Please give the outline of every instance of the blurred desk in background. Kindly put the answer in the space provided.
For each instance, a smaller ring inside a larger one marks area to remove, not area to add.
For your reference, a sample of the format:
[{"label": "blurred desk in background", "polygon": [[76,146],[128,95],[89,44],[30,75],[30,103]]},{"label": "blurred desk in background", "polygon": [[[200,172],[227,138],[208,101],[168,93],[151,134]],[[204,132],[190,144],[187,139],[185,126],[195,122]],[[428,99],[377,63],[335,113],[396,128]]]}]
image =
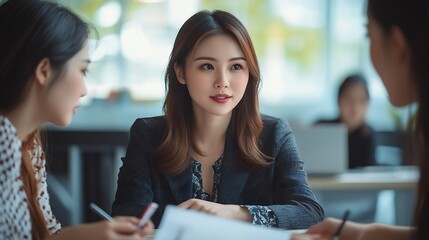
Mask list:
[{"label": "blurred desk in background", "polygon": [[[414,207],[415,192],[419,177],[418,167],[412,166],[394,166],[389,167],[381,166],[379,167],[368,167],[351,171],[346,173],[328,176],[309,176],[308,179],[309,184],[315,192],[322,205],[326,206],[327,214],[328,217],[341,217],[342,213],[348,208],[352,209],[352,215],[359,215],[361,211],[367,211],[369,215],[377,215],[373,210],[377,207],[378,214],[378,218],[372,219],[373,222],[383,218],[382,222],[400,225],[411,225]],[[391,196],[391,200],[384,198],[377,198],[378,194],[383,192],[384,196]],[[367,217],[368,221],[359,219],[356,221],[368,222],[372,220]],[[391,205],[390,209],[387,205]]]},{"label": "blurred desk in background", "polygon": [[398,190],[413,190],[416,188],[419,177],[418,169],[414,166],[396,166],[388,167],[382,166],[368,167],[347,172],[342,174],[327,176],[309,176],[308,180],[311,187],[315,190],[339,190],[343,189],[352,190],[383,190],[387,189]]}]

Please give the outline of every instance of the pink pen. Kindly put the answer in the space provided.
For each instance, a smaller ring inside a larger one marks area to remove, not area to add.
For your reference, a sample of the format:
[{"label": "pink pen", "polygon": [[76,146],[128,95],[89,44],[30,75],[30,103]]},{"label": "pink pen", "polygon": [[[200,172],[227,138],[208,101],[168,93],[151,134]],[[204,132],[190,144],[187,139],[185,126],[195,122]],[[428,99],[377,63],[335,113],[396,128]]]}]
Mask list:
[{"label": "pink pen", "polygon": [[150,219],[157,209],[158,208],[158,204],[154,202],[151,202],[146,208],[138,224],[139,229],[140,228],[143,228],[145,225]]}]

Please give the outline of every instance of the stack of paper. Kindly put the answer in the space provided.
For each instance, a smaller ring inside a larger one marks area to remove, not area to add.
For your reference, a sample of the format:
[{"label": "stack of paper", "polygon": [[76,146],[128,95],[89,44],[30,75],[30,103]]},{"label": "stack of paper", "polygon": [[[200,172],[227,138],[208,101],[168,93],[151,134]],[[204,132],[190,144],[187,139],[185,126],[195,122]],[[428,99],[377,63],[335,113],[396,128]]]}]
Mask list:
[{"label": "stack of paper", "polygon": [[221,218],[206,214],[180,208],[173,206],[167,206],[167,207],[159,228],[156,232],[155,239],[160,240],[235,240],[239,239],[254,240],[268,239],[273,240],[286,240],[290,239],[292,232],[273,228],[269,228],[244,222]]}]

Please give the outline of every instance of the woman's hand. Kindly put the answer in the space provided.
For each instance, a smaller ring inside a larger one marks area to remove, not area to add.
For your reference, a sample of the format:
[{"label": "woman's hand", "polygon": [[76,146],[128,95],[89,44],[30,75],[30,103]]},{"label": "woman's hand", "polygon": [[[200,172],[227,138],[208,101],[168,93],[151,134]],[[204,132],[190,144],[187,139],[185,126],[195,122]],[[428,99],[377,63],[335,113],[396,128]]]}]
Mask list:
[{"label": "woman's hand", "polygon": [[[329,218],[320,223],[313,226],[309,228],[307,232],[303,234],[295,234],[292,236],[292,240],[329,240],[333,239],[334,235],[341,223],[341,220],[337,219]],[[345,240],[359,240],[364,239],[364,234],[369,225],[355,223],[353,222],[347,221],[344,225],[342,230],[340,234],[340,238],[338,239]]]},{"label": "woman's hand", "polygon": [[182,208],[195,210],[197,211],[206,213],[225,218],[235,219],[238,220],[252,222],[252,217],[249,212],[247,208],[241,207],[237,205],[227,205],[206,201],[198,199],[190,199],[177,206]]},{"label": "woman's hand", "polygon": [[154,229],[154,224],[150,220],[144,225],[145,226],[137,231],[140,236],[143,237],[148,235],[152,233]]},{"label": "woman's hand", "polygon": [[[376,223],[368,224],[360,224],[348,221],[344,225],[339,237],[340,240],[374,240],[387,239],[408,240],[413,239],[413,234],[414,228],[393,226],[389,225]],[[329,218],[322,222],[313,226],[309,228],[307,232],[303,234],[296,234],[292,236],[292,240],[329,240],[333,238],[337,230],[341,223],[341,220]]]},{"label": "woman's hand", "polygon": [[52,236],[51,239],[75,239],[84,240],[89,239],[126,240],[132,240],[143,239],[143,237],[149,234],[153,231],[154,227],[153,223],[150,220],[141,230],[137,226],[139,219],[132,217],[115,217],[113,221],[102,221],[94,223],[78,225],[62,229],[59,234]]}]

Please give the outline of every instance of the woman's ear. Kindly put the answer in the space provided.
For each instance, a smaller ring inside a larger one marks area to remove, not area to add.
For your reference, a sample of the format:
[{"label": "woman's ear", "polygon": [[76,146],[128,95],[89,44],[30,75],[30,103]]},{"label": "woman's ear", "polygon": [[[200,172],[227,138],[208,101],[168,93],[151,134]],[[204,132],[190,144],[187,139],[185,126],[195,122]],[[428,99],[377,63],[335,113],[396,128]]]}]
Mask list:
[{"label": "woman's ear", "polygon": [[41,85],[47,85],[49,82],[49,80],[53,73],[52,72],[50,61],[48,58],[43,58],[36,67],[35,71],[35,75],[34,73],[37,82]]},{"label": "woman's ear", "polygon": [[177,65],[177,63],[174,64],[174,69],[179,82],[180,83],[184,85],[186,84],[185,78],[184,75],[183,69]]}]

